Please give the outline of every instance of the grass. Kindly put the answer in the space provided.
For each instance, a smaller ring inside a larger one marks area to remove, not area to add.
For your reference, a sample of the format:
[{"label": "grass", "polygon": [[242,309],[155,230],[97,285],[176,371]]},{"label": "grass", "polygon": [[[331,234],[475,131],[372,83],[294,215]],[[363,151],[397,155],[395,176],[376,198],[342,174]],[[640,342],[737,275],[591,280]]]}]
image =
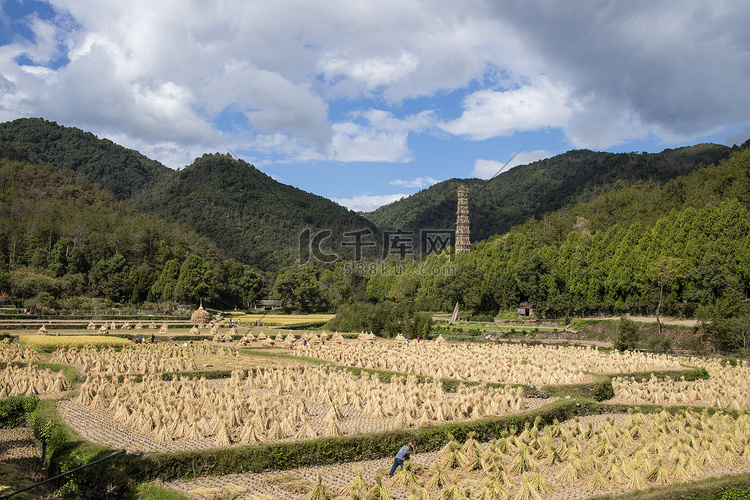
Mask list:
[{"label": "grass", "polygon": [[239,313],[226,313],[226,318],[223,323],[228,323],[229,318],[233,319],[235,323],[240,320],[242,325],[249,326],[253,323],[260,321],[266,326],[274,326],[289,327],[310,324],[320,324],[331,320],[336,314],[313,314],[301,315],[297,314],[287,315],[270,315]]},{"label": "grass", "polygon": [[466,330],[464,331],[479,330],[486,331],[509,332],[514,329],[519,334],[522,330],[530,333],[536,331],[550,331],[561,330],[557,327],[533,326],[505,325],[486,325],[466,323],[458,323],[460,324],[455,324],[443,326],[438,324],[435,328],[447,328],[455,331]]},{"label": "grass", "polygon": [[123,338],[114,336],[92,335],[72,335],[54,336],[35,334],[30,335],[19,335],[19,341],[35,349],[46,351],[54,350],[58,348],[75,346],[76,347],[120,347],[133,344],[130,340]]},{"label": "grass", "polygon": [[[6,495],[30,486],[37,482],[32,480],[28,477],[28,471],[24,470],[23,466],[10,463],[0,463],[0,495]],[[48,488],[44,487],[40,487],[13,496],[12,498],[19,500],[31,500],[39,497],[40,493],[45,493],[49,494]]]},{"label": "grass", "polygon": [[189,498],[175,491],[164,488],[153,482],[148,482],[137,485],[134,489],[132,498],[135,500],[187,500]]}]

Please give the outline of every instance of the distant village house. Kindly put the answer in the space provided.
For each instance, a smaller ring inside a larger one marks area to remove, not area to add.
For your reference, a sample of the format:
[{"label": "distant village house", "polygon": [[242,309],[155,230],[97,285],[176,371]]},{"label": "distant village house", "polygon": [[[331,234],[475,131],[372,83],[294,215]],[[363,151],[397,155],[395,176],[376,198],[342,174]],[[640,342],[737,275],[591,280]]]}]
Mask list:
[{"label": "distant village house", "polygon": [[269,311],[276,310],[281,308],[281,300],[276,300],[265,299],[261,300],[255,302],[253,306],[254,310]]},{"label": "distant village house", "polygon": [[528,317],[533,316],[533,307],[527,302],[521,302],[517,308],[517,313],[519,316],[523,316]]}]

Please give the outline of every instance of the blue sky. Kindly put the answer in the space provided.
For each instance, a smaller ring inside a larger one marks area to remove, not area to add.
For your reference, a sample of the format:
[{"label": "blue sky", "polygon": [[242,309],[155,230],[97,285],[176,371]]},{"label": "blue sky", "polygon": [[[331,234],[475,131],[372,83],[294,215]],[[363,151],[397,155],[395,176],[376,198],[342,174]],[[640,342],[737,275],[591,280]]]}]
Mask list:
[{"label": "blue sky", "polygon": [[739,144],[750,138],[750,3],[744,0],[588,1],[516,0],[427,0],[423,1],[303,0],[220,0],[213,2],[174,0],[55,0],[51,1],[1,0],[0,13],[0,121],[37,116],[86,130],[138,151],[173,168],[182,168],[204,153],[231,151],[280,181],[329,198],[355,210],[368,210],[453,177],[490,177],[520,150],[508,168],[579,148],[609,151],[655,151],[703,142]]}]

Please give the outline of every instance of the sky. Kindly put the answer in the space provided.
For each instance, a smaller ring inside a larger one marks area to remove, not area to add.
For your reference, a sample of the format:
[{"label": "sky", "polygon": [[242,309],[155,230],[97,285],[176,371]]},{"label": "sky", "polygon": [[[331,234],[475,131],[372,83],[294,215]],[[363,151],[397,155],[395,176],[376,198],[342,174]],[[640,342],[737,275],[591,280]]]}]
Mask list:
[{"label": "sky", "polygon": [[704,142],[738,145],[750,138],[750,8],[748,0],[554,0],[216,0],[209,2],[198,0],[0,0],[0,122],[26,117],[40,117],[95,133],[179,170],[204,153],[232,152],[277,180],[333,200],[353,210],[369,211],[450,178],[488,178],[500,171],[575,149],[621,152],[652,152]]}]

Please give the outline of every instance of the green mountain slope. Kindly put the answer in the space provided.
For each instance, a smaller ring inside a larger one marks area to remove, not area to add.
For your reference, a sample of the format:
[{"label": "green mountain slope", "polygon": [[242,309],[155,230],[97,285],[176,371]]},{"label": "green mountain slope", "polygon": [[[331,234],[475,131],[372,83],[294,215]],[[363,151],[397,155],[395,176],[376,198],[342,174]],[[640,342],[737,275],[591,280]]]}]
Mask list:
[{"label": "green mountain slope", "polygon": [[[660,184],[654,181],[618,182],[612,189],[537,219],[530,219],[505,233],[474,244],[470,253],[431,257],[396,276],[383,273],[369,277],[364,287],[369,297],[406,299],[422,310],[451,310],[458,301],[465,310],[494,312],[514,309],[522,302],[530,303],[539,317],[622,313],[684,315],[708,321],[722,351],[744,347],[750,331],[750,171],[750,148],[742,147],[722,161]],[[446,272],[420,272],[422,268]]]},{"label": "green mountain slope", "polygon": [[226,258],[208,239],[181,225],[167,222],[157,216],[141,213],[114,198],[111,192],[96,187],[69,171],[55,171],[50,164],[39,165],[4,159],[0,163],[0,254],[0,303],[11,303],[31,309],[35,313],[49,313],[57,309],[107,309],[110,304],[154,302],[171,303],[197,303],[201,298],[209,305],[229,307],[247,307],[263,286],[262,277],[248,266]]},{"label": "green mountain slope", "polygon": [[73,127],[66,127],[38,118],[16,120],[0,124],[0,158],[27,161],[31,163],[50,163],[57,170],[69,170],[81,176],[90,182],[100,184],[113,193],[117,199],[126,199],[170,170],[160,163],[150,159],[135,151],[124,148],[107,139],[100,139],[92,134]]},{"label": "green mountain slope", "polygon": [[355,229],[377,232],[376,226],[364,218],[326,199],[277,182],[248,164],[222,155],[206,155],[178,173],[138,153],[81,130],[34,118],[17,120],[0,124],[0,158],[38,163],[49,163],[58,171],[69,171],[112,192],[118,200],[133,202],[141,212],[157,214],[187,225],[212,241],[227,255],[265,270],[274,271],[298,259],[300,233],[307,228],[312,235],[328,229],[332,234],[321,244],[327,253],[345,254],[343,232]]},{"label": "green mountain slope", "polygon": [[463,182],[469,189],[472,242],[482,240],[496,234],[501,234],[531,217],[538,217],[610,189],[619,181],[629,184],[642,180],[662,182],[691,172],[700,166],[716,163],[728,157],[732,150],[728,147],[714,144],[703,144],[695,146],[665,151],[657,154],[605,153],[582,150],[573,151],[527,165],[516,167],[488,181],[473,179],[453,179],[439,183],[410,197],[387,205],[365,215],[379,227],[432,228],[455,228],[456,187]]},{"label": "green mountain slope", "polygon": [[227,155],[206,154],[181,171],[166,176],[135,199],[140,210],[152,212],[185,223],[213,241],[229,256],[262,269],[274,271],[297,260],[300,256],[300,234],[308,228],[312,235],[327,229],[332,232],[324,242],[325,252],[341,254],[345,248],[340,244],[346,239],[343,232],[362,229],[376,233],[376,227],[363,217],[327,199],[278,182],[242,160],[236,160]]}]

